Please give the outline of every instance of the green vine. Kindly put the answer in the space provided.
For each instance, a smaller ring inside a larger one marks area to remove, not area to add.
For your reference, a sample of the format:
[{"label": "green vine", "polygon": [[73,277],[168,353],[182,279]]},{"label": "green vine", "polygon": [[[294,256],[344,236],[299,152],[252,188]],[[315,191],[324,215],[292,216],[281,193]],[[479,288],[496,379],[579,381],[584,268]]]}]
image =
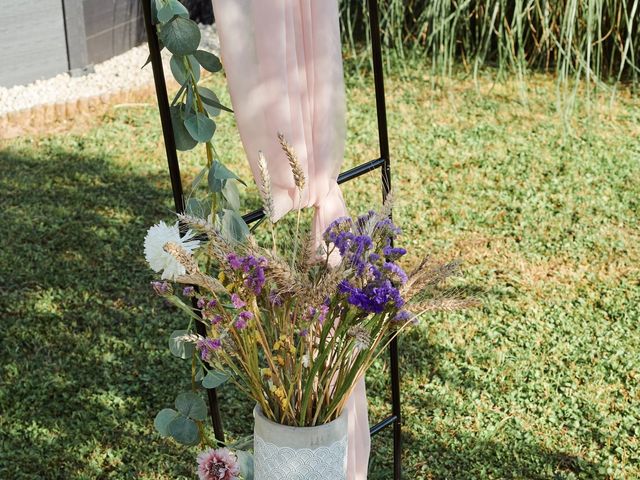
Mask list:
[{"label": "green vine", "polygon": [[[224,166],[213,145],[216,128],[215,118],[223,112],[233,112],[230,108],[222,104],[214,91],[199,85],[202,69],[211,73],[221,72],[222,64],[219,58],[213,53],[200,49],[201,34],[197,24],[190,19],[187,9],[177,0],[151,0],[153,19],[161,46],[172,53],[170,64],[172,74],[180,87],[172,101],[170,108],[176,146],[179,151],[187,151],[203,145],[206,156],[206,163],[194,182],[187,196],[186,209],[188,214],[208,219],[219,228],[229,240],[243,241],[249,231],[239,212],[239,195],[238,182],[243,183],[237,175]],[[198,196],[204,178],[207,179],[204,198]]]},{"label": "green vine", "polygon": [[[224,236],[233,241],[243,241],[250,232],[240,213],[238,183],[246,184],[223,164],[214,147],[216,124],[215,120],[223,111],[233,113],[231,109],[221,103],[217,95],[211,90],[200,85],[202,69],[215,74],[222,70],[221,60],[214,54],[200,49],[201,34],[197,24],[190,19],[187,9],[177,0],[144,0],[151,2],[152,19],[157,31],[161,49],[165,48],[171,53],[170,68],[173,76],[180,86],[171,103],[170,110],[176,146],[179,151],[189,151],[202,144],[206,155],[206,163],[191,185],[186,201],[186,214],[206,219],[218,227]],[[175,409],[166,408],[159,412],[154,421],[155,427],[162,436],[169,437],[184,445],[206,447],[219,447],[218,441],[207,434],[205,427],[208,407],[199,393],[201,388],[215,388],[227,380],[228,376],[221,371],[205,370],[192,344],[179,340],[193,331],[194,321],[199,321],[192,308],[176,296],[172,295],[167,299],[179,308],[189,313],[191,320],[187,329],[173,332],[168,344],[173,355],[184,360],[190,360],[191,391],[180,393],[175,400]],[[252,479],[251,456],[240,449],[250,446],[250,440],[244,439],[235,447],[244,480]]]}]

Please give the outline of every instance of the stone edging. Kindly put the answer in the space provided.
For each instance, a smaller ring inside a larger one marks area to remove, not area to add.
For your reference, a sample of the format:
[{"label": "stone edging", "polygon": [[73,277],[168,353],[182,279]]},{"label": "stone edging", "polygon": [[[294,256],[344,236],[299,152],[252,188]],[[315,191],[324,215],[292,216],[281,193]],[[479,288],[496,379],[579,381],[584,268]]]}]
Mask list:
[{"label": "stone edging", "polygon": [[155,92],[154,85],[150,84],[131,91],[121,91],[76,99],[54,104],[45,104],[32,107],[28,109],[10,112],[0,116],[0,140],[13,138],[32,133],[43,133],[65,121],[74,121],[77,117],[89,114],[104,114],[113,104],[124,104],[145,101]]}]

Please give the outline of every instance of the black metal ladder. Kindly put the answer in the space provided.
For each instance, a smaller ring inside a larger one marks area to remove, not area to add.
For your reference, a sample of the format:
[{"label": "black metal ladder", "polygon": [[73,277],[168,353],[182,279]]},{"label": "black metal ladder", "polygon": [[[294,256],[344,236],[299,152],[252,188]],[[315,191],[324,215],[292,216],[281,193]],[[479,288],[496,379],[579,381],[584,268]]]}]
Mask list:
[{"label": "black metal ladder", "polygon": [[[378,4],[378,0],[368,0],[375,90],[380,157],[364,163],[340,174],[337,183],[342,184],[377,169],[381,169],[382,193],[385,201],[391,187],[391,176],[384,79]],[[183,213],[185,208],[179,164],[169,108],[170,104],[167,91],[156,28],[152,25],[150,0],[143,0],[143,10],[160,116],[176,212]],[[389,426],[393,426],[393,480],[401,480],[401,455],[402,451],[400,382],[397,338],[390,342],[389,351],[392,410],[390,415],[371,427],[370,432],[374,436]],[[224,443],[224,432],[220,415],[216,389],[207,389],[212,422],[216,439]],[[248,224],[261,219],[265,215],[261,209],[247,214],[243,217]],[[198,327],[205,327],[199,323]]]}]

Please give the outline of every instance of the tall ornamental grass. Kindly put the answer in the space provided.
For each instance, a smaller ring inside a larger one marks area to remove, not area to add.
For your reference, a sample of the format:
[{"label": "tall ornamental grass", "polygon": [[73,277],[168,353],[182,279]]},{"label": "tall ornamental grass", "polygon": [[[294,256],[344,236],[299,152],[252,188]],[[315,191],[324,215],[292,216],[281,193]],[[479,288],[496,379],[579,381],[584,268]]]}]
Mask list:
[{"label": "tall ornamental grass", "polygon": [[[529,70],[556,72],[561,81],[582,80],[600,85],[610,82],[628,82],[638,87],[640,52],[640,0],[379,0],[382,34],[384,45],[394,53],[388,57],[390,63],[394,60],[429,59],[435,74],[450,75],[455,65],[460,64],[475,75],[482,66],[496,67],[501,74],[512,73],[523,75]],[[364,63],[363,46],[368,40],[368,0],[342,0],[342,18],[346,43],[355,57]]]}]

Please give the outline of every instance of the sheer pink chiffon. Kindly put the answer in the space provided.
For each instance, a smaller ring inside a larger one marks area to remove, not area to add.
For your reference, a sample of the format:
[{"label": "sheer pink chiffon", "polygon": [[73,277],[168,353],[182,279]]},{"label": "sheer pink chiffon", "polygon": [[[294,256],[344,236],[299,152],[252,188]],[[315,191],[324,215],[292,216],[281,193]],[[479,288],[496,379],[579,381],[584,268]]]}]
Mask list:
[{"label": "sheer pink chiffon", "polygon": [[[264,151],[272,181],[276,220],[292,209],[314,207],[313,235],[317,239],[333,219],[348,214],[337,180],[344,154],[345,132],[345,96],[337,0],[213,0],[217,29],[220,36],[222,59],[227,77],[232,104],[245,151],[255,178],[259,181],[258,152]],[[370,443],[365,386],[362,378],[348,403],[350,426],[348,476],[350,480],[366,480]],[[308,180],[300,199],[295,187],[291,170],[275,136],[281,131],[297,153]]]}]

